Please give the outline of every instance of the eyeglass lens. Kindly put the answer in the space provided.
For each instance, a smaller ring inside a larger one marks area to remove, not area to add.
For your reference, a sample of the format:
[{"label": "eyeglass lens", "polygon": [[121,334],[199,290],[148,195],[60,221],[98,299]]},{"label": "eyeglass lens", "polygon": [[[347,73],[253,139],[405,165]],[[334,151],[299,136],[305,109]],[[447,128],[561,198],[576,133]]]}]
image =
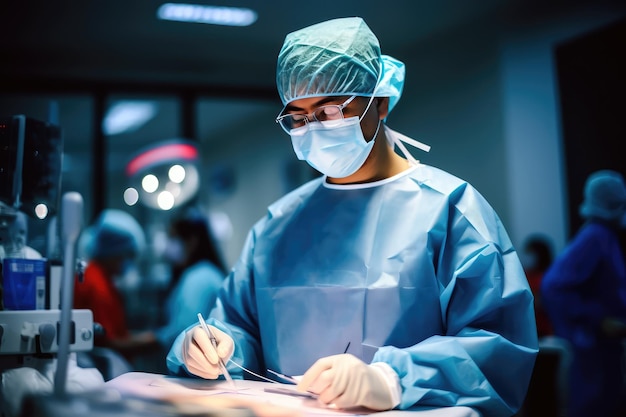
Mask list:
[{"label": "eyeglass lens", "polygon": [[301,114],[285,115],[281,117],[280,121],[284,128],[288,130],[294,129],[305,125],[306,123],[314,121],[320,121],[337,120],[343,118],[341,106],[337,105],[328,105],[317,108],[314,112],[309,115]]},{"label": "eyeglass lens", "polygon": [[309,115],[303,114],[287,114],[282,116],[278,119],[281,125],[288,134],[290,130],[301,127],[312,121],[318,121],[322,122],[326,121],[343,119],[343,109],[357,96],[352,96],[342,104],[338,105],[327,105],[319,107],[310,114]]}]

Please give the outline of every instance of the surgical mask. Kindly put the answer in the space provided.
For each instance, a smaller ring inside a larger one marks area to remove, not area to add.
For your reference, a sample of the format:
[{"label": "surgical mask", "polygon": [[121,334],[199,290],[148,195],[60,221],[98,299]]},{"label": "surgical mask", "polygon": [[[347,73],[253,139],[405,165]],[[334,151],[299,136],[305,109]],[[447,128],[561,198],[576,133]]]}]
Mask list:
[{"label": "surgical mask", "polygon": [[304,160],[311,166],[328,177],[337,178],[345,178],[355,173],[363,164],[372,150],[381,123],[380,119],[371,142],[366,142],[361,129],[360,122],[368,110],[374,98],[372,94],[365,109],[360,117],[352,117],[336,120],[317,122],[311,122],[304,126],[291,130],[290,134],[294,151],[299,160]]}]

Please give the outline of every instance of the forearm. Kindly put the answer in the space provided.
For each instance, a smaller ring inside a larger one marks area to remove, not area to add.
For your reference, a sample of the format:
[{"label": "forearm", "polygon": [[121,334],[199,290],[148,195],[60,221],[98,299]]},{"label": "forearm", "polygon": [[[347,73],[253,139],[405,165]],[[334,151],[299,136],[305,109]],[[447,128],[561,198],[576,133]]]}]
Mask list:
[{"label": "forearm", "polygon": [[[515,345],[492,333],[481,331],[474,336],[459,337],[435,336],[407,349],[388,347],[381,348],[374,357],[373,362],[385,362],[398,374],[402,388],[401,402],[398,408],[405,409],[415,405],[434,406],[438,407],[463,405],[476,408],[489,415],[511,415],[521,406],[537,351],[527,347]],[[512,379],[502,373],[502,369],[510,369],[517,377]]]}]

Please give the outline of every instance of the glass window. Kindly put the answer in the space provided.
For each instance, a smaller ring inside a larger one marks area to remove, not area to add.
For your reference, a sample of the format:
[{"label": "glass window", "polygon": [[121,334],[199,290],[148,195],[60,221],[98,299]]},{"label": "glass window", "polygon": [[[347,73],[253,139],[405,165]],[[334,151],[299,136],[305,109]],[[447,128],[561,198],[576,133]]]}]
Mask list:
[{"label": "glass window", "polygon": [[278,100],[263,99],[215,98],[203,97],[197,102],[198,138],[201,148],[202,163],[200,201],[217,214],[216,219],[230,219],[223,229],[229,232],[221,242],[225,258],[232,265],[238,257],[249,229],[267,210],[267,206],[287,192],[309,179],[310,175],[301,175],[300,172],[310,173],[310,167],[303,161],[298,161],[293,151],[290,138],[275,121],[276,115],[282,106]]},{"label": "glass window", "polygon": [[125,294],[129,327],[137,329],[158,325],[162,314],[160,294],[169,277],[168,272],[160,262],[152,247],[155,237],[159,235],[167,223],[168,213],[150,208],[140,203],[130,205],[125,201],[124,194],[130,184],[130,179],[126,173],[127,164],[136,156],[147,148],[159,142],[181,137],[181,102],[176,96],[115,94],[107,97],[102,125],[104,144],[107,153],[105,166],[106,172],[105,189],[99,191],[105,193],[105,208],[124,210],[132,215],[141,225],[146,236],[147,245],[136,275],[127,275],[121,284],[121,291]]},{"label": "glass window", "polygon": [[[86,218],[91,211],[92,155],[93,121],[93,101],[90,96],[82,95],[2,95],[0,99],[0,115],[6,117],[21,115],[41,121],[48,122],[58,125],[61,129],[63,141],[60,191],[59,197],[70,190],[80,193],[83,197],[84,211]],[[55,240],[53,231],[55,226],[52,220],[55,216],[47,216],[41,219],[29,215],[28,222],[28,244],[44,256],[53,258],[61,255],[53,253],[58,248],[59,242]]]}]

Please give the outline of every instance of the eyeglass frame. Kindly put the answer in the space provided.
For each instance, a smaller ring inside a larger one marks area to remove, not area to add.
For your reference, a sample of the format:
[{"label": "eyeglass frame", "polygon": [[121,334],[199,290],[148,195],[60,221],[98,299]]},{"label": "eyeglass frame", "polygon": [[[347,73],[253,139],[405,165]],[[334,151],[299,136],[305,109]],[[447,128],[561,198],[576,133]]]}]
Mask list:
[{"label": "eyeglass frame", "polygon": [[289,134],[290,132],[281,122],[281,120],[287,117],[299,116],[303,116],[305,124],[301,127],[305,126],[314,121],[321,122],[315,117],[315,113],[321,109],[328,107],[337,107],[341,116],[341,119],[331,119],[334,120],[340,120],[344,119],[343,109],[345,109],[358,95],[353,95],[341,104],[333,104],[323,105],[316,108],[313,112],[306,114],[286,114],[280,115],[276,117],[275,122],[279,124],[284,131]]}]

